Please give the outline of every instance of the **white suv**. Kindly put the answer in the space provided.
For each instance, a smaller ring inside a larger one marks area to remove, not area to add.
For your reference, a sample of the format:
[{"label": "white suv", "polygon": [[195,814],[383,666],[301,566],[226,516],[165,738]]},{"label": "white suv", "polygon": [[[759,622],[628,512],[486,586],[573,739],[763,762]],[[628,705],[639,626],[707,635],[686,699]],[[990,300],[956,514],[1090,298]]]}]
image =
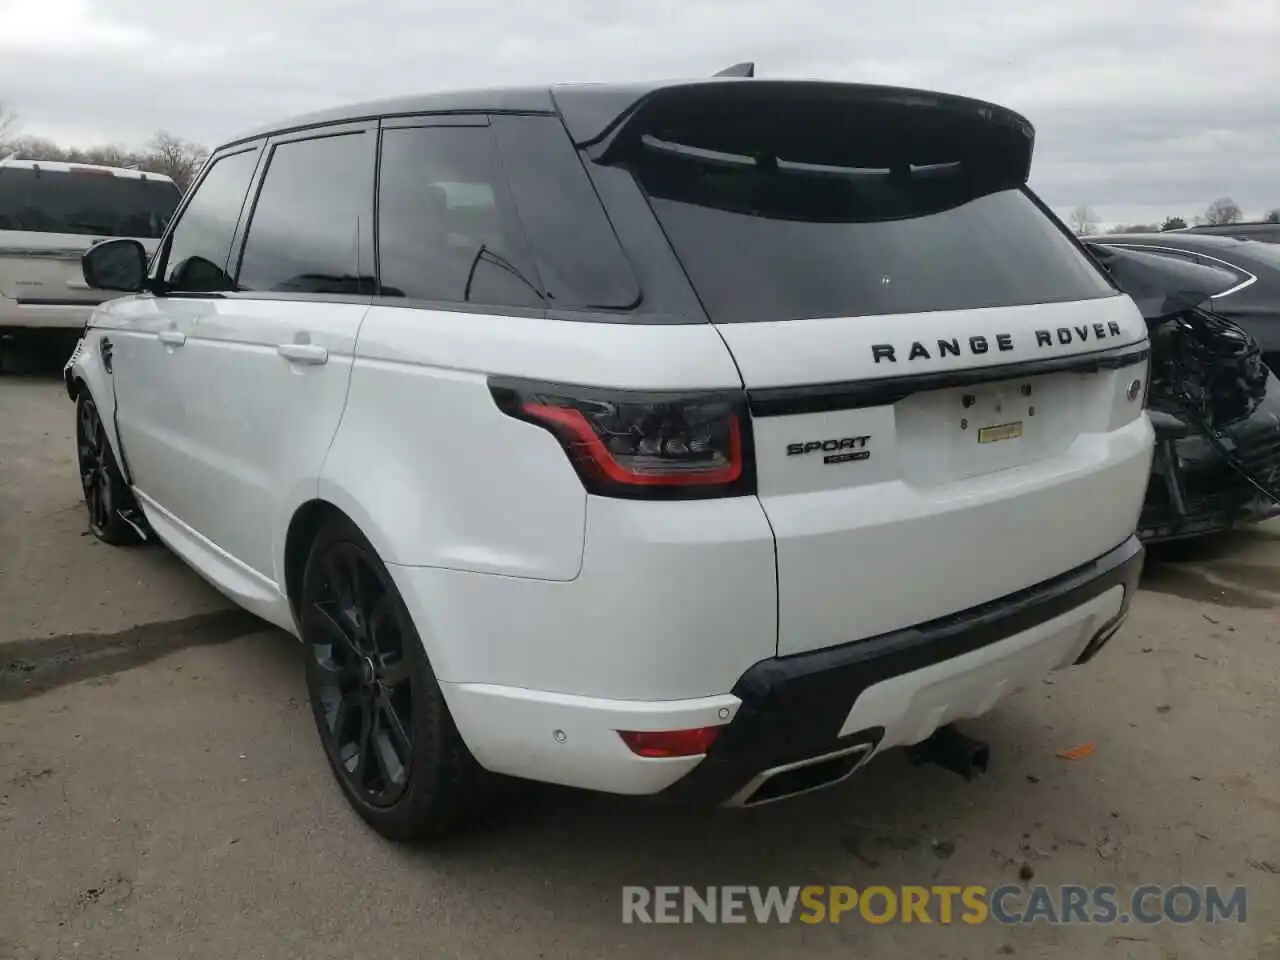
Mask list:
[{"label": "white suv", "polygon": [[334,774],[355,809],[389,838],[445,831],[482,771],[624,794],[663,794],[750,806],[838,781],[885,748],[921,743],[1050,670],[1089,659],[1122,622],[1143,561],[1135,533],[1154,443],[1143,407],[1149,346],[1143,318],[1026,187],[1034,132],[1022,117],[994,105],[932,93],[830,83],[724,79],[642,86],[579,85],[424,96],[352,107],[275,124],[218,148],[147,268],[140,244],[107,241],[84,258],[91,285],[132,293],[99,309],[67,370],[93,531],[114,543],[150,530],[235,602],[302,638],[315,720]]},{"label": "white suv", "polygon": [[126,237],[138,240],[146,250],[153,251],[182,195],[172,180],[164,175],[96,165],[12,159],[0,159],[0,330],[81,331],[95,306],[112,294],[90,288],[84,281],[80,265],[81,254],[103,238]]}]

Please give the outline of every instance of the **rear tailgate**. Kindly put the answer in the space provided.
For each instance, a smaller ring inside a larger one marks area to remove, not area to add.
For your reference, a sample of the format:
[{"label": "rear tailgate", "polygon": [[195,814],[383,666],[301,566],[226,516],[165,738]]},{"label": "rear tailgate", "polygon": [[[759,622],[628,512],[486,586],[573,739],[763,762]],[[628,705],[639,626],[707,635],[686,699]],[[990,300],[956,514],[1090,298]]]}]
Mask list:
[{"label": "rear tailgate", "polygon": [[751,403],[759,496],[777,538],[780,655],[873,636],[966,610],[1060,575],[1107,552],[1133,534],[1146,485],[1152,439],[1140,409],[1146,376],[1146,326],[1131,300],[1117,292],[1026,188],[1032,132],[1016,115],[970,101],[867,88],[747,82],[649,100],[608,148],[635,174],[695,290],[738,364]]},{"label": "rear tailgate", "polygon": [[[839,319],[720,325],[751,395],[759,494],[777,538],[780,609],[779,653],[786,654],[872,636],[970,608],[1052,578],[1108,551],[1134,531],[1150,467],[1146,431],[1115,434],[1118,425],[1133,422],[1139,404],[1126,396],[1134,379],[1145,380],[1145,328],[1126,297],[1105,300],[1052,305],[1032,311],[1006,307],[899,319],[912,333],[895,339],[878,324]],[[917,342],[933,359],[918,358],[909,377],[887,378],[875,368],[874,349],[893,339],[895,355],[906,356]],[[973,343],[1013,343],[998,361],[937,356],[939,342],[967,351]],[[1051,336],[1051,346],[1036,346],[1038,332]]]},{"label": "rear tailgate", "polygon": [[84,282],[80,264],[82,254],[98,239],[82,236],[0,230],[0,294],[16,300],[23,305],[39,306],[91,304],[100,302],[108,295],[91,289]]}]

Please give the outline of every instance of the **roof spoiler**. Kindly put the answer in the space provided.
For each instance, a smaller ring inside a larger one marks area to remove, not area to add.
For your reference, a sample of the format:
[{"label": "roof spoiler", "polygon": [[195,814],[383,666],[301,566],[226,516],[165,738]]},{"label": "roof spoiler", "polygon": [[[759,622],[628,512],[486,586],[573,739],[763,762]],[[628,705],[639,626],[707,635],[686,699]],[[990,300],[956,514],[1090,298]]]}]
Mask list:
[{"label": "roof spoiler", "polygon": [[1026,183],[1034,147],[1034,128],[1024,117],[1006,108],[969,98],[904,88],[827,82],[756,79],[743,83],[721,77],[673,84],[636,92],[623,89],[610,98],[593,97],[574,89],[556,90],[556,100],[570,136],[598,162],[613,163],[632,153],[646,134],[710,152],[754,155],[780,148],[787,159],[821,165],[887,168],[965,161],[987,178]]},{"label": "roof spoiler", "polygon": [[713,77],[728,77],[751,78],[755,76],[755,66],[754,62],[742,62],[729,67],[714,74]]}]

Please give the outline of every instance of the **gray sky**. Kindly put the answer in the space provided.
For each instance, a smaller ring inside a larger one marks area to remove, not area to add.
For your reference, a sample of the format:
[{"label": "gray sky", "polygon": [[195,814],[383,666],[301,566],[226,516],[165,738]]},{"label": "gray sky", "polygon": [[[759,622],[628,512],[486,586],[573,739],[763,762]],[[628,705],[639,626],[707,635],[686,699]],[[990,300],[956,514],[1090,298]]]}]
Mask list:
[{"label": "gray sky", "polygon": [[1024,112],[1038,129],[1033,185],[1059,211],[1087,202],[1104,221],[1153,219],[1166,213],[1196,214],[1217,196],[1230,195],[1251,215],[1280,205],[1280,0],[628,0],[449,0],[421,5],[402,0],[223,0],[202,5],[172,0],[0,0],[0,100],[20,115],[23,131],[69,142],[139,144],[158,128],[210,144],[261,122],[341,102],[444,88],[532,82],[701,76],[743,59],[756,60],[760,76],[857,80],[919,86],[987,98]]}]

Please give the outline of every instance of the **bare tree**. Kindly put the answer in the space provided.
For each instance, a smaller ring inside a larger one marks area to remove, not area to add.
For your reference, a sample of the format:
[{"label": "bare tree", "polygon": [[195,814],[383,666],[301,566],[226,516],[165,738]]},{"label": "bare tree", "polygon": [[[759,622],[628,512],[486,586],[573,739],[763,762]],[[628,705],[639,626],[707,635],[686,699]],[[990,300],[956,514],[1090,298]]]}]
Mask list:
[{"label": "bare tree", "polygon": [[15,152],[24,159],[70,162],[119,167],[129,167],[170,176],[184,191],[208,158],[209,151],[200,144],[182,140],[162,131],[153,138],[144,150],[136,150],[113,144],[100,145],[86,148],[76,147],[65,147],[45,138],[30,136],[13,136],[7,140],[0,135],[0,144],[5,154]]},{"label": "bare tree", "polygon": [[22,159],[53,160],[61,161],[67,159],[67,151],[52,141],[43,138],[28,135],[13,137],[6,142],[4,148],[5,153],[17,153]]},{"label": "bare tree", "polygon": [[82,162],[115,167],[126,167],[140,165],[140,156],[119,146],[110,144],[103,146],[89,148],[79,152]]},{"label": "bare tree", "polygon": [[1212,202],[1206,210],[1204,217],[1205,222],[1212,225],[1225,225],[1240,221],[1244,217],[1241,209],[1234,201],[1224,196]]},{"label": "bare tree", "polygon": [[17,133],[17,115],[0,103],[0,146],[5,145],[11,136]]},{"label": "bare tree", "polygon": [[185,190],[208,158],[209,153],[207,149],[198,144],[182,140],[164,131],[159,131],[147,145],[146,169],[167,175],[173,179],[181,189]]},{"label": "bare tree", "polygon": [[1092,210],[1086,205],[1082,204],[1074,208],[1070,216],[1070,225],[1076,234],[1082,236],[1091,235],[1096,232],[1095,226],[1097,219]]}]

